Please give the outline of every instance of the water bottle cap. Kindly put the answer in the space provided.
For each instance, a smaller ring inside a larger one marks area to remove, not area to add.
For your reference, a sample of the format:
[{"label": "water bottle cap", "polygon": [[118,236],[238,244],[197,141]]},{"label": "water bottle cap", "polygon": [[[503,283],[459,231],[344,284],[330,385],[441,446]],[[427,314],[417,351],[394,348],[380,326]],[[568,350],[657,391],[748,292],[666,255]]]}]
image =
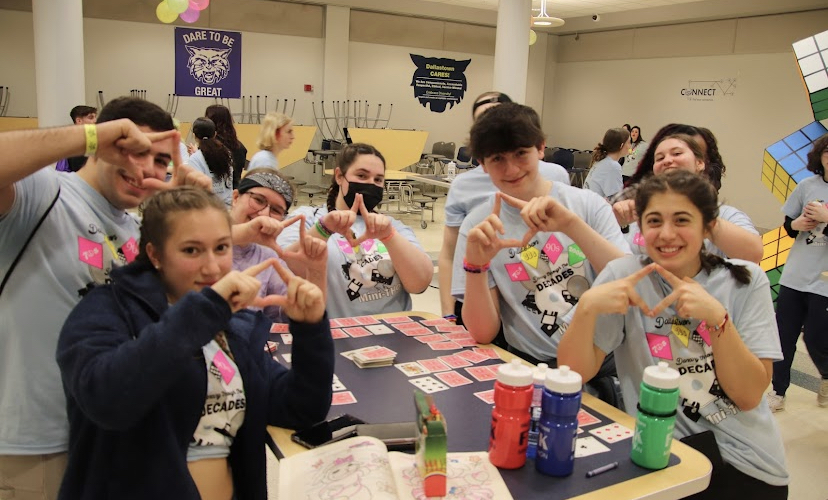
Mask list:
[{"label": "water bottle cap", "polygon": [[547,371],[546,379],[544,384],[547,389],[553,392],[561,394],[571,394],[580,392],[582,388],[582,377],[576,372],[572,370],[566,365],[560,365],[558,368]]},{"label": "water bottle cap", "polygon": [[662,361],[655,366],[649,366],[644,370],[643,379],[644,383],[652,387],[662,389],[673,389],[678,388],[680,375],[679,372],[669,367],[666,362]]},{"label": "water bottle cap", "polygon": [[499,365],[497,378],[498,382],[509,386],[518,387],[531,385],[533,381],[533,371],[530,367],[523,364],[520,359],[513,359],[511,363]]},{"label": "water bottle cap", "polygon": [[535,368],[533,376],[535,384],[543,384],[545,380],[548,369],[548,364],[544,363],[538,363]]}]

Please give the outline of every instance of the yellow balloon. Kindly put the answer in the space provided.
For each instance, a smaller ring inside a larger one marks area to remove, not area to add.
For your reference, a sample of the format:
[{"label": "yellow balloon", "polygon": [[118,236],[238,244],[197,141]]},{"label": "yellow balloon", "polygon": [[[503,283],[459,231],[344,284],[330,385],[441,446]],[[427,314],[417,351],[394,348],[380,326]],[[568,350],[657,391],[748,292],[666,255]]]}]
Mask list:
[{"label": "yellow balloon", "polygon": [[181,14],[187,10],[189,6],[189,0],[166,0],[169,10],[177,14]]},{"label": "yellow balloon", "polygon": [[162,22],[167,24],[171,23],[178,17],[177,13],[171,11],[166,1],[162,0],[158,5],[156,9],[156,15],[158,19]]},{"label": "yellow balloon", "polygon": [[537,35],[535,31],[530,29],[529,36],[529,44],[530,46],[535,44],[537,41]]}]

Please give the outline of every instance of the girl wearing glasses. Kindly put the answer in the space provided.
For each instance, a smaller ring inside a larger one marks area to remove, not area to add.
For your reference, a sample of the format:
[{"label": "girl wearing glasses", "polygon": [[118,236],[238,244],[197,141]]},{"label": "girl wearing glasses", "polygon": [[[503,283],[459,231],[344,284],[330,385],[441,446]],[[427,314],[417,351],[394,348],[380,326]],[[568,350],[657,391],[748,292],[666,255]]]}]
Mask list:
[{"label": "girl wearing glasses", "polygon": [[[259,238],[249,243],[233,245],[233,269],[241,271],[269,259],[277,259],[284,265],[301,274],[325,292],[326,286],[327,249],[324,243],[308,236],[303,238],[304,244],[298,247],[298,251],[285,253],[275,243],[276,236],[286,227],[294,223],[302,223],[302,216],[287,220],[287,213],[295,198],[294,187],[276,171],[268,169],[251,170],[240,182],[238,189],[233,192],[233,198],[230,214],[233,224],[255,226]],[[274,268],[267,268],[256,276],[261,283],[259,297],[284,294],[287,286]],[[288,322],[281,307],[275,305],[264,307],[263,312],[273,321],[279,323]]]}]

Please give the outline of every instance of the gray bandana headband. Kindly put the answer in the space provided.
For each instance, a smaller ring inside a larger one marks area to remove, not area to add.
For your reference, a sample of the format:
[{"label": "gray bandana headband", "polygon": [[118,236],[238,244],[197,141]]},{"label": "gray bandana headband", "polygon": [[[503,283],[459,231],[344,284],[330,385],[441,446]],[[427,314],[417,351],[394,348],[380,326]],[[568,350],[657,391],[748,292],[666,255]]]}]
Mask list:
[{"label": "gray bandana headband", "polygon": [[292,189],[288,181],[282,177],[276,174],[265,173],[257,172],[246,176],[240,181],[238,189],[239,193],[244,193],[254,187],[261,187],[273,190],[283,196],[288,208],[292,207],[293,201]]}]

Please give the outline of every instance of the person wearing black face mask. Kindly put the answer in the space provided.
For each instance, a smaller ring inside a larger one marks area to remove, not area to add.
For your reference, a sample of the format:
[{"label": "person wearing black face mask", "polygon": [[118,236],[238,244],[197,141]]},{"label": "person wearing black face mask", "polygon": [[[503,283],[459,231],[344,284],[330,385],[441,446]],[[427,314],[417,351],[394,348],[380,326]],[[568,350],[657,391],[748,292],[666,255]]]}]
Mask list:
[{"label": "person wearing black face mask", "polygon": [[[342,149],[337,158],[337,165],[328,196],[326,207],[300,207],[293,212],[293,216],[304,215],[306,233],[328,242],[328,292],[327,309],[330,318],[367,315],[411,310],[411,293],[421,293],[426,290],[433,277],[433,264],[428,254],[423,250],[411,228],[391,217],[373,211],[381,201],[384,193],[385,161],[380,152],[368,144],[354,143]],[[298,223],[283,230],[276,242],[288,251],[295,249],[299,236]]]}]

